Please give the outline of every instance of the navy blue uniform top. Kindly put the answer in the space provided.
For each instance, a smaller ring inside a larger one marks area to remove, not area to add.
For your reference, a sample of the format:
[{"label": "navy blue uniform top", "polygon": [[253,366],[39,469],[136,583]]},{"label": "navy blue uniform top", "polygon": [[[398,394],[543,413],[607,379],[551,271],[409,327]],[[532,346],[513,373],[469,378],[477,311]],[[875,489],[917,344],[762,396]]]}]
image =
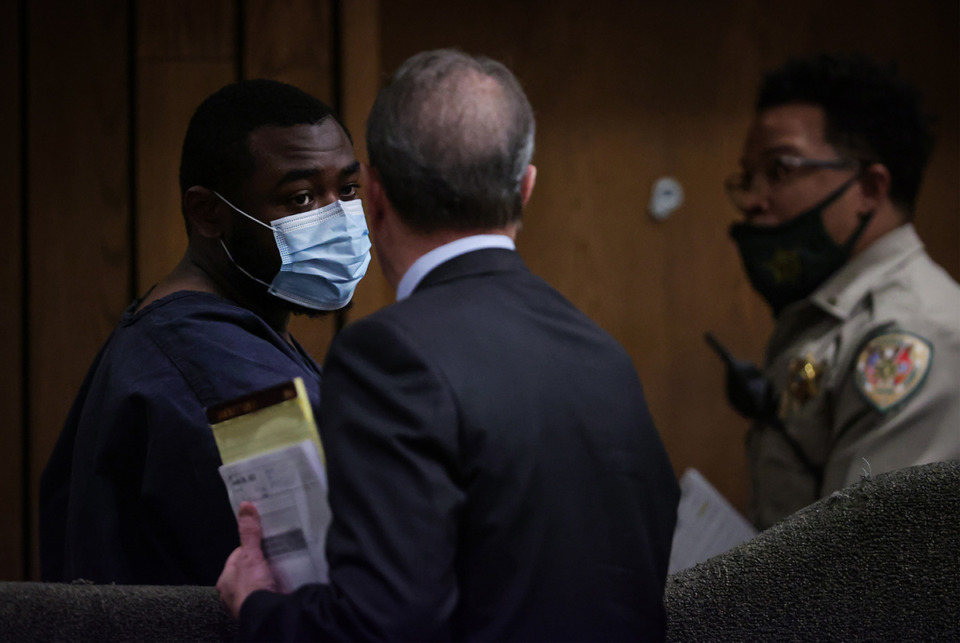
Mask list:
[{"label": "navy blue uniform top", "polygon": [[235,519],[218,468],[221,462],[204,408],[301,376],[316,412],[319,404],[320,369],[301,347],[286,342],[256,314],[211,294],[186,291],[164,297],[136,312],[137,301],[130,306],[91,366],[40,481],[40,546],[42,578],[46,581],[70,581],[81,578],[101,583],[214,585],[231,551],[239,544]]}]

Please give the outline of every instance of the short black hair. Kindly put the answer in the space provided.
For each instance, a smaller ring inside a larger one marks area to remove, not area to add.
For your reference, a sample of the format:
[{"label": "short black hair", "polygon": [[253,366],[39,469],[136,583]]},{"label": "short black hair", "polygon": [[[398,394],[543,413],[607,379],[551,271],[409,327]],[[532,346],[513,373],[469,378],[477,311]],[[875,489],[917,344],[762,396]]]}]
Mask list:
[{"label": "short black hair", "polygon": [[330,106],[295,86],[273,80],[255,79],[241,81],[225,86],[204,100],[192,116],[183,143],[179,176],[181,196],[192,186],[202,186],[220,191],[227,191],[249,177],[256,169],[249,147],[250,134],[260,128],[268,126],[284,127],[304,124],[313,125],[331,115],[350,138],[349,131]]},{"label": "short black hair", "polygon": [[756,106],[757,111],[792,103],[811,104],[822,108],[825,114],[825,139],[839,150],[862,161],[883,163],[889,171],[891,176],[890,199],[908,215],[912,217],[924,171],[933,148],[933,137],[930,129],[931,121],[922,111],[920,95],[915,88],[899,77],[896,62],[882,65],[862,54],[819,54],[808,57],[793,59],[766,75],[759,91]]},{"label": "short black hair", "polygon": [[535,123],[532,109],[516,77],[498,61],[450,49],[441,49],[418,54],[405,61],[378,95],[367,123],[367,146],[371,166],[378,169],[386,194],[403,221],[413,230],[428,233],[444,230],[491,230],[519,221],[522,215],[521,181],[533,154]]}]

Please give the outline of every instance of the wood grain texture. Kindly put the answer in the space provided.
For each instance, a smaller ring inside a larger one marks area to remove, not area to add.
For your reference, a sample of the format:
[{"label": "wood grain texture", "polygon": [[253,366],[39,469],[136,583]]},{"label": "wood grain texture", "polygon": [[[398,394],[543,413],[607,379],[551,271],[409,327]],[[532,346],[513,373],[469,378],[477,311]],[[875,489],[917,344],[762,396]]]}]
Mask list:
[{"label": "wood grain texture", "polygon": [[29,342],[32,508],[36,512],[37,482],[81,382],[95,354],[112,329],[128,301],[130,265],[129,216],[127,4],[122,0],[98,0],[86,3],[30,2],[27,34],[29,46],[29,161],[28,176],[29,204]]},{"label": "wood grain texture", "polygon": [[137,97],[136,155],[138,294],[143,294],[173,269],[182,257],[187,245],[186,228],[182,213],[179,180],[180,155],[188,123],[198,105],[208,96],[234,79],[235,67],[233,60],[205,59],[201,60],[165,58],[160,60],[142,58],[138,61],[139,77]]},{"label": "wood grain texture", "polygon": [[[268,78],[292,84],[315,96],[335,108],[334,49],[332,2],[328,0],[246,0],[244,17],[245,31],[243,55],[245,75],[249,78]],[[335,331],[335,316],[331,314],[316,318],[297,316],[292,319],[290,326],[291,333],[315,359],[322,362]]]},{"label": "wood grain texture", "polygon": [[[381,39],[380,0],[354,0],[343,4],[340,18],[342,83],[342,115],[347,125],[351,129],[358,159],[367,162],[365,130],[367,117],[381,85],[382,78],[379,43]],[[379,267],[375,250],[366,275],[358,286],[353,301],[354,305],[347,315],[349,321],[358,319],[395,301],[395,291],[385,280]]]},{"label": "wood grain texture", "polygon": [[0,355],[0,421],[0,495],[0,580],[22,580],[23,504],[22,500],[23,392],[22,372],[23,344],[22,322],[23,304],[21,181],[21,138],[20,73],[19,2],[0,3],[0,85],[6,89],[0,94],[0,193],[6,196],[5,208],[0,209],[0,226],[4,231],[0,238],[0,306]]},{"label": "wood grain texture", "polygon": [[237,0],[205,0],[201,3],[194,0],[138,0],[136,4],[138,27],[138,55],[143,59],[203,60],[210,59],[217,61],[232,59],[236,52],[236,20]]},{"label": "wood grain texture", "polygon": [[236,0],[212,0],[204,2],[170,2],[166,0],[143,0],[137,4],[137,40],[136,177],[138,293],[142,294],[167,274],[180,261],[187,244],[186,231],[181,210],[178,176],[181,150],[187,126],[195,109],[205,98],[224,85],[236,79]]},{"label": "wood grain texture", "polygon": [[[939,1],[923,8],[902,0],[785,4],[746,0],[716,3],[692,0],[669,3],[580,2],[558,0],[518,3],[496,0],[479,5],[426,0],[381,5],[381,65],[388,74],[413,52],[439,47],[456,47],[507,63],[524,85],[538,118],[537,153],[538,178],[518,246],[527,263],[624,344],[639,369],[654,416],[678,473],[688,467],[698,467],[737,507],[744,505],[747,488],[743,436],[748,424],[725,403],[722,366],[703,341],[703,331],[711,330],[740,357],[760,360],[772,324],[767,309],[748,284],[726,230],[737,215],[722,193],[722,178],[736,167],[761,72],[791,56],[823,49],[859,50],[879,56],[897,57],[945,119],[944,132],[953,132],[933,160],[917,223],[935,258],[954,272],[958,260],[957,227],[960,215],[956,184],[957,9]],[[685,203],[667,222],[657,223],[645,213],[653,181],[662,176],[677,177],[686,191]]]},{"label": "wood grain texture", "polygon": [[245,32],[243,54],[245,74],[249,78],[268,78],[293,84],[333,106],[337,98],[334,94],[334,30],[332,12],[332,0],[245,0]]}]

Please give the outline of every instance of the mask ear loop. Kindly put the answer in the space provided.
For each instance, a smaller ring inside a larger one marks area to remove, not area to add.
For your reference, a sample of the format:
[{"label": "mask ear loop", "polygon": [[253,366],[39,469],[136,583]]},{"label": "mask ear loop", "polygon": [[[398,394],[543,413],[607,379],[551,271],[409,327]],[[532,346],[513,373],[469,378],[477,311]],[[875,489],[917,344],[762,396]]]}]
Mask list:
[{"label": "mask ear loop", "polygon": [[273,227],[253,217],[237,207],[216,191],[213,189],[213,193],[222,200],[226,204],[237,212],[258,224],[267,228],[273,230]]},{"label": "mask ear loop", "polygon": [[853,248],[866,229],[876,212],[872,211],[859,215],[860,219],[857,227],[845,243],[843,247],[844,251],[848,254],[852,253]]},{"label": "mask ear loop", "polygon": [[[863,233],[875,213],[875,211],[860,215],[860,220],[857,227],[848,239],[840,246],[847,255],[851,254],[852,249]],[[845,182],[818,204],[814,207],[819,208],[822,217],[822,212],[840,198],[856,181],[860,179],[861,171],[859,169],[857,174],[852,177]],[[782,225],[788,225],[793,221],[789,221]]]},{"label": "mask ear loop", "polygon": [[271,284],[267,283],[248,272],[234,260],[222,239],[219,239],[220,244],[224,250],[228,258],[235,268],[236,268],[243,274],[249,278],[270,289]]},{"label": "mask ear loop", "polygon": [[[236,268],[244,275],[269,289],[271,285],[258,278],[247,271],[235,261],[224,242],[222,238],[218,239],[221,246],[224,250],[228,258],[235,268]],[[273,231],[273,227],[262,222],[246,213],[237,207],[216,191],[212,190],[214,194],[230,207],[242,215],[267,228]]]},{"label": "mask ear loop", "polygon": [[[848,239],[843,245],[843,249],[848,255],[852,253],[853,248],[865,231],[875,214],[875,210],[858,215],[860,219],[857,227]],[[861,178],[863,171],[868,165],[862,161],[856,161],[859,166],[857,173],[848,183],[849,185]]]}]

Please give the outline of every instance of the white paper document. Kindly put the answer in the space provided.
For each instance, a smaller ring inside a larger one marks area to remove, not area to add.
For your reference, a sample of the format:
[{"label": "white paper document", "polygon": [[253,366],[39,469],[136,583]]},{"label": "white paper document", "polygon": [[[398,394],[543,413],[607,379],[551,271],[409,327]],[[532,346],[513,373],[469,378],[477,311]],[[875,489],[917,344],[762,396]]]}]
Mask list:
[{"label": "white paper document", "polygon": [[327,529],[331,518],[327,495],[327,486],[325,470],[313,440],[304,441],[223,465],[218,469],[226,485],[235,516],[242,501],[252,501],[260,515],[263,529],[263,550],[281,591],[288,592],[306,583],[328,582],[328,569],[324,549]]},{"label": "white paper document", "polygon": [[754,537],[759,532],[695,469],[686,469],[680,481],[681,494],[668,571],[669,575],[695,565],[724,552]]}]

